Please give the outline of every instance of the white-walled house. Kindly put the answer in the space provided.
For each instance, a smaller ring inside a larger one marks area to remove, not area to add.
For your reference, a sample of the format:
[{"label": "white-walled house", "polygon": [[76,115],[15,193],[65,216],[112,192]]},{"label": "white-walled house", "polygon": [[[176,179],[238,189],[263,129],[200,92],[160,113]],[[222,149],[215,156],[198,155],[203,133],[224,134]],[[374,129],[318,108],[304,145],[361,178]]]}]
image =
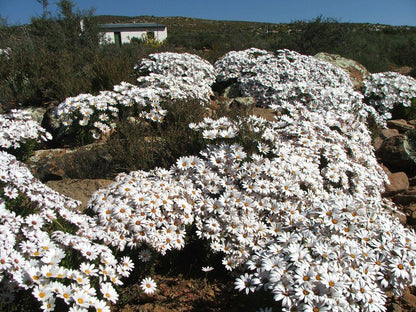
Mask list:
[{"label": "white-walled house", "polygon": [[101,32],[103,36],[102,41],[103,44],[110,43],[120,45],[126,43],[130,43],[133,38],[136,38],[140,40],[146,38],[153,38],[158,41],[163,42],[167,37],[167,28],[165,25],[154,23],[127,23],[123,24],[101,24],[100,26]]}]

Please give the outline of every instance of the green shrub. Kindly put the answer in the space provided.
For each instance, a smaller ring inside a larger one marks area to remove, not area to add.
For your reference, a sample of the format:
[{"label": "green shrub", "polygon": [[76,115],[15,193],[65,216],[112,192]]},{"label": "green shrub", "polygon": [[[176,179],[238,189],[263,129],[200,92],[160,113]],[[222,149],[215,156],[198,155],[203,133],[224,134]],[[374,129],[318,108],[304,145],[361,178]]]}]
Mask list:
[{"label": "green shrub", "polygon": [[202,148],[204,144],[202,137],[197,133],[189,128],[189,123],[201,121],[205,113],[205,108],[196,102],[180,102],[175,102],[165,103],[164,107],[169,111],[163,123],[150,123],[131,117],[118,123],[116,130],[110,137],[107,142],[107,146],[112,159],[114,172],[127,172],[135,170],[149,170],[156,167],[168,168],[181,156],[197,154]]},{"label": "green shrub", "polygon": [[415,120],[416,118],[416,98],[412,98],[412,105],[408,107],[406,107],[402,105],[395,105],[391,112],[392,114],[392,119],[396,119]]}]

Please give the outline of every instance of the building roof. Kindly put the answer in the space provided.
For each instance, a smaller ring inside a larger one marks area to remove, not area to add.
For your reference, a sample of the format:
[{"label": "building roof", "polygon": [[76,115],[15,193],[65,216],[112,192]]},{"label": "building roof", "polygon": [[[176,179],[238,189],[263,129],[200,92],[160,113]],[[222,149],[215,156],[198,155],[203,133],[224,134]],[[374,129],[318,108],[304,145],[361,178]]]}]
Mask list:
[{"label": "building roof", "polygon": [[114,23],[110,24],[100,24],[100,28],[105,29],[113,29],[118,28],[116,29],[125,28],[165,28],[166,26],[161,24],[155,23]]}]

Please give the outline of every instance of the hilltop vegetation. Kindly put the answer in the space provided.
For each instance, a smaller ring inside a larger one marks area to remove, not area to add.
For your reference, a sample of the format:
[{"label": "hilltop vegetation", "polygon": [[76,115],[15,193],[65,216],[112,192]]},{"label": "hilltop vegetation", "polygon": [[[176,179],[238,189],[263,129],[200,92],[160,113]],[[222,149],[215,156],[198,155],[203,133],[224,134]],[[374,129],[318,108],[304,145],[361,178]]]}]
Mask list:
[{"label": "hilltop vegetation", "polygon": [[[251,22],[206,20],[183,17],[165,17],[143,16],[132,17],[118,16],[95,16],[90,12],[75,11],[70,1],[61,1],[60,12],[55,16],[48,15],[32,18],[32,22],[28,25],[0,27],[0,49],[10,48],[12,53],[0,61],[0,101],[2,108],[7,110],[15,104],[26,105],[44,106],[52,102],[61,102],[67,97],[82,93],[94,93],[110,88],[121,81],[134,82],[133,73],[133,65],[140,59],[152,53],[168,51],[177,52],[189,52],[200,56],[212,63],[229,51],[246,49],[252,47],[269,50],[288,49],[307,55],[313,55],[319,52],[335,53],[362,63],[370,72],[382,72],[406,66],[411,68],[410,75],[416,76],[416,28],[366,24],[339,23],[335,20],[321,17],[308,21],[297,21],[287,24],[276,24]],[[99,24],[115,22],[155,22],[168,25],[168,40],[161,45],[154,45],[137,41],[118,48],[114,46],[99,46]],[[85,30],[81,32],[79,21],[84,18]]]},{"label": "hilltop vegetation", "polygon": [[111,16],[98,16],[95,20],[100,23],[133,22],[155,22],[164,24],[168,26],[169,37],[168,42],[174,46],[183,47],[189,50],[205,50],[205,57],[209,59],[216,58],[231,50],[240,50],[252,47],[262,48],[272,50],[285,48],[293,50],[303,54],[313,55],[320,52],[336,53],[363,63],[371,72],[378,72],[388,70],[393,66],[411,66],[415,64],[416,41],[416,28],[373,24],[341,23],[334,19],[319,17],[309,21],[300,21],[279,24],[252,22],[207,20],[183,17],[165,17],[143,16],[133,17]]}]

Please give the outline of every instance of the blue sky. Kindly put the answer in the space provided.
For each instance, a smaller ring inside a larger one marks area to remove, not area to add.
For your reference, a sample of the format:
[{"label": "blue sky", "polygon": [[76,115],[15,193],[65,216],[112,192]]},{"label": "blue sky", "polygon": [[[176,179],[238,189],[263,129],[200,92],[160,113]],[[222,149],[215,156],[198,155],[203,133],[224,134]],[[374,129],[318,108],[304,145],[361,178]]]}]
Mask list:
[{"label": "blue sky", "polygon": [[[376,23],[392,25],[403,25],[416,26],[416,0],[273,0],[150,0],[146,1],[134,0],[74,0],[76,9],[86,9],[95,8],[95,15],[117,15],[134,16],[143,15],[166,16],[181,16],[221,20],[230,20],[253,21],[277,23],[285,23],[300,20],[311,20],[320,15],[329,18],[335,18],[341,22]],[[28,23],[33,16],[40,16],[42,12],[42,6],[35,0],[0,0],[0,16],[7,19],[8,24],[12,25]],[[56,0],[50,0],[50,11],[54,12]]]}]

